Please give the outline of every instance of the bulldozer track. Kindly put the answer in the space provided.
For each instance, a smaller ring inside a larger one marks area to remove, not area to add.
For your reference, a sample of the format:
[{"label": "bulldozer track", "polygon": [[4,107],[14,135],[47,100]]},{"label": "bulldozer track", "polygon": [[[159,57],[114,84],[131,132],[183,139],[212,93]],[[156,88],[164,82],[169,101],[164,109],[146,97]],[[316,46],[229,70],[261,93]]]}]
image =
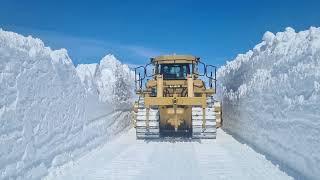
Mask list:
[{"label": "bulldozer track", "polygon": [[136,135],[137,139],[143,139],[158,138],[160,137],[159,122],[160,117],[158,109],[154,109],[150,108],[149,109],[145,108],[144,103],[142,102],[144,102],[143,98],[140,98],[139,101],[139,106],[138,111],[136,114]]},{"label": "bulldozer track", "polygon": [[207,99],[207,108],[195,107],[192,108],[192,138],[207,139],[215,139],[216,137],[216,119],[215,112],[213,106],[214,103],[211,97]]}]

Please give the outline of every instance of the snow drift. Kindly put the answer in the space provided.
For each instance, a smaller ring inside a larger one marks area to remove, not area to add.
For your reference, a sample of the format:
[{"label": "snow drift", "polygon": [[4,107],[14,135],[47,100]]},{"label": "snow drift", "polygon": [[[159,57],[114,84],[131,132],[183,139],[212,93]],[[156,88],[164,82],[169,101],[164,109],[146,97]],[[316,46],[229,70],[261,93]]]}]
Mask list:
[{"label": "snow drift", "polygon": [[114,104],[113,108],[118,109],[126,110],[130,109],[132,104],[127,102],[132,102],[134,91],[133,92],[134,86],[134,73],[129,69],[128,65],[122,63],[113,56],[114,55],[109,54],[102,59],[99,64],[82,64],[78,65],[76,69],[81,80],[89,92],[93,93],[98,95],[101,101]]},{"label": "snow drift", "polygon": [[[129,112],[125,109],[115,111],[111,99],[129,99],[131,92],[122,92],[116,96],[109,95],[110,89],[116,89],[118,80],[126,79],[130,80],[130,70],[122,66],[120,62],[110,55],[106,57],[106,63],[99,67],[99,72],[103,73],[106,68],[113,69],[120,73],[121,77],[114,75],[107,79],[101,79],[101,83],[87,78],[97,78],[90,75],[98,65],[87,65],[82,71],[80,67],[76,70],[65,49],[53,50],[45,46],[41,40],[30,37],[24,37],[15,33],[0,30],[0,156],[0,179],[38,179],[47,173],[48,168],[60,165],[107,141],[110,137],[129,125]],[[125,91],[129,89],[129,84],[121,84],[121,88]]]},{"label": "snow drift", "polygon": [[234,60],[219,69],[218,74],[218,80],[222,85],[220,91],[220,96],[223,102],[223,108],[224,128],[233,134],[239,137],[271,157],[277,160],[281,165],[286,166],[305,177],[315,179],[320,177],[320,138],[320,28],[311,27],[309,30],[296,33],[293,28],[287,28],[284,32],[280,32],[275,35],[270,32],[266,32],[261,43],[245,54],[241,54]]}]

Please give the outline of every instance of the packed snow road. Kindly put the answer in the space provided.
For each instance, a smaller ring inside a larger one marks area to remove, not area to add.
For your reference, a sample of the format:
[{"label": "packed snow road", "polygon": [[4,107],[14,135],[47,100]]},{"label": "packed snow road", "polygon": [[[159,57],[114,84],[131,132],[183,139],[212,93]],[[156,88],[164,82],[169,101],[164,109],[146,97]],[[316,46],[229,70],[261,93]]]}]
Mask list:
[{"label": "packed snow road", "polygon": [[139,140],[135,140],[135,132],[132,128],[129,132],[100,148],[93,151],[74,162],[69,163],[57,169],[51,170],[49,174],[45,179],[66,179],[70,180],[73,179],[77,180],[84,179],[137,179],[150,179],[154,180],[159,179],[163,180],[168,179],[269,179],[292,179],[290,176],[279,170],[279,168],[266,159],[263,155],[257,153],[246,145],[238,142],[219,128],[217,140],[205,140],[167,139],[149,141]]}]

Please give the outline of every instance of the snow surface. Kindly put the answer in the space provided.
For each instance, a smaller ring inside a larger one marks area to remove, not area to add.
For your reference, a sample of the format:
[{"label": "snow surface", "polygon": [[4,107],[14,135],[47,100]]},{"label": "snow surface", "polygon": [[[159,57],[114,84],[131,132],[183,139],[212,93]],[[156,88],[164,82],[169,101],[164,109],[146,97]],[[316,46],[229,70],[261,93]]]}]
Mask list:
[{"label": "snow surface", "polygon": [[236,136],[255,147],[260,151],[274,159],[283,167],[297,172],[305,178],[316,179],[320,176],[320,66],[320,28],[312,27],[308,30],[296,33],[294,29],[290,28],[286,28],[285,32],[280,32],[275,35],[267,31],[263,37],[263,41],[245,54],[240,54],[235,59],[219,69],[218,74],[218,82],[221,83],[220,91],[223,107],[224,128]]},{"label": "snow surface", "polygon": [[215,179],[232,180],[236,179],[255,180],[257,179],[262,180],[267,179],[280,180],[293,179],[269,161],[262,155],[257,153],[248,146],[240,143],[220,129],[218,129],[218,138],[215,140],[203,140],[199,141],[187,139],[166,139],[150,141],[135,140],[135,130],[131,129],[128,133],[124,134],[119,138],[114,140],[102,147],[94,150],[88,154],[75,161],[70,162],[62,167],[50,170],[49,174],[44,180],[62,180],[66,179],[71,180],[75,180],[88,179],[93,180],[97,179],[144,180],[173,180],[182,179],[180,180],[206,179],[210,180]]},{"label": "snow surface", "polygon": [[[125,93],[121,91],[113,97],[110,93],[116,89],[118,80],[131,79],[126,75],[130,74],[128,68],[124,68],[113,56],[109,55],[102,60],[103,67],[99,66],[101,74],[109,69],[115,69],[109,75],[116,72],[122,74],[118,76],[113,75],[102,83],[88,78],[96,78],[92,74],[99,65],[81,65],[76,70],[65,49],[53,50],[45,46],[41,40],[30,37],[24,37],[15,33],[0,30],[0,157],[0,179],[38,179],[47,174],[49,168],[56,167],[65,163],[104,143],[118,132],[129,126],[130,121],[129,112],[126,108],[115,111],[113,107],[119,103],[112,103],[116,99],[130,99],[131,92]],[[128,84],[120,84],[124,91],[129,89]]]}]

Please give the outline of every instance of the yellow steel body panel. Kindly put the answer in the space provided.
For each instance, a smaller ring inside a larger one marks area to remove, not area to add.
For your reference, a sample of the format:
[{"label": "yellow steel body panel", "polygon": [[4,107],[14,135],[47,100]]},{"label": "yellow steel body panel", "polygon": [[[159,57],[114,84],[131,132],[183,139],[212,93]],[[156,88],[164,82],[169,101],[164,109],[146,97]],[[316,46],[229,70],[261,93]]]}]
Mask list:
[{"label": "yellow steel body panel", "polygon": [[164,127],[169,124],[170,125],[173,127],[177,128],[181,126],[183,123],[186,128],[191,128],[192,124],[191,113],[191,106],[187,106],[183,108],[170,108],[166,106],[160,106],[160,108],[159,108],[161,116],[160,117],[160,127]]}]

